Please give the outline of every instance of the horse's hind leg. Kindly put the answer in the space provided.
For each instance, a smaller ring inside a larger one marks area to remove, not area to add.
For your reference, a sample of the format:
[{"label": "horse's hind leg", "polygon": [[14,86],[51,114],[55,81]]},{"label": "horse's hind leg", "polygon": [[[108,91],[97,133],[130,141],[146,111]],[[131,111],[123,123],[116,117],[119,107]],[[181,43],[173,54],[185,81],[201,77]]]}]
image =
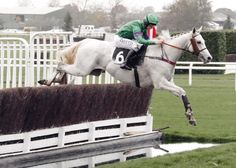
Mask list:
[{"label": "horse's hind leg", "polygon": [[38,82],[40,85],[44,85],[51,86],[51,85],[55,80],[57,76],[60,72],[56,70],[55,72],[54,70],[54,72],[51,77],[52,78],[47,79],[43,79],[38,81]]},{"label": "horse's hind leg", "polygon": [[56,70],[52,75],[51,78],[47,79],[43,79],[38,81],[39,84],[42,85],[51,86],[53,82],[54,83],[65,84],[67,83],[67,76],[65,72],[60,72]]},{"label": "horse's hind leg", "polygon": [[76,64],[69,64],[59,63],[57,69],[59,72],[63,72],[67,73],[71,75],[78,76],[85,76],[89,74],[90,72],[90,71],[85,69],[83,70],[75,65]]},{"label": "horse's hind leg", "polygon": [[67,77],[66,73],[62,73],[60,77],[59,76],[59,81],[57,81],[61,84],[67,84]]},{"label": "horse's hind leg", "polygon": [[180,97],[183,102],[185,109],[185,114],[190,124],[196,126],[196,121],[193,116],[193,112],[189,101],[188,100],[186,93],[181,87],[177,86],[172,82],[169,81],[165,79],[163,79],[160,83],[160,89],[162,89],[167,90],[171,92],[175,95],[179,97]]}]

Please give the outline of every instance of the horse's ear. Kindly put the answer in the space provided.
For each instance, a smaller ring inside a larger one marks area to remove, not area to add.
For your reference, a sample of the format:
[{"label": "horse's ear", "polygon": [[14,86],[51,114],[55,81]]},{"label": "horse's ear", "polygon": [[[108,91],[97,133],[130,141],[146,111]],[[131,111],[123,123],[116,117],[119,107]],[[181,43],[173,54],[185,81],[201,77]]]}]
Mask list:
[{"label": "horse's ear", "polygon": [[194,35],[196,32],[196,28],[194,27],[192,32],[193,32]]},{"label": "horse's ear", "polygon": [[198,30],[199,34],[202,30],[202,25]]}]

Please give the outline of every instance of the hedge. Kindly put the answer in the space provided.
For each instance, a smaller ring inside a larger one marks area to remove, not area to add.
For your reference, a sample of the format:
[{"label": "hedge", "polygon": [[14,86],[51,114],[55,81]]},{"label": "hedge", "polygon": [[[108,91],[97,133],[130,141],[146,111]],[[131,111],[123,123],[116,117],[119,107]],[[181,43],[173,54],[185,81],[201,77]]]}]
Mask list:
[{"label": "hedge", "polygon": [[227,48],[226,47],[227,53],[228,54],[236,54],[236,31],[232,30],[232,31],[227,30],[229,31],[225,31],[226,40],[226,44]]}]

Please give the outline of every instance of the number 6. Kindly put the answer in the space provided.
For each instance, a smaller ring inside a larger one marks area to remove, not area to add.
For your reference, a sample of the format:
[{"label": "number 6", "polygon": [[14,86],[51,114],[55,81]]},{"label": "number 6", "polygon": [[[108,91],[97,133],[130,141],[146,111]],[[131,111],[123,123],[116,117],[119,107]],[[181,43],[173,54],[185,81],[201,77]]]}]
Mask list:
[{"label": "number 6", "polygon": [[120,51],[116,56],[115,63],[118,64],[122,64],[124,61],[123,51]]}]

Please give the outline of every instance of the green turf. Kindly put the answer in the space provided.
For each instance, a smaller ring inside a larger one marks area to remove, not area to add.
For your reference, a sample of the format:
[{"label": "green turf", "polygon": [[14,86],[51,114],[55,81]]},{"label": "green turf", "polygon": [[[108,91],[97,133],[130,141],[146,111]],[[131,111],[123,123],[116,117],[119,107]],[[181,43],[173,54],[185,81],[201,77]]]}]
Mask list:
[{"label": "green turf", "polygon": [[197,118],[198,125],[195,127],[189,125],[184,115],[184,108],[181,99],[180,99],[165,91],[154,91],[151,103],[150,110],[154,118],[154,128],[169,126],[171,128],[165,131],[168,134],[177,136],[190,137],[197,139],[202,139],[206,141],[236,141],[236,131],[233,130],[236,128],[236,93],[234,90],[234,75],[194,75],[193,82],[193,86],[188,86],[188,80],[186,75],[176,75],[175,79],[175,83],[180,86],[186,90],[188,97],[193,109],[196,120]]},{"label": "green turf", "polygon": [[236,122],[236,93],[234,90],[234,85],[235,75],[193,75],[193,86],[188,86],[188,75],[175,75],[175,83],[185,89],[193,109],[196,118],[199,124],[195,127],[189,125],[184,115],[184,108],[182,102],[179,98],[172,95],[168,92],[164,91],[154,91],[150,107],[150,111],[154,118],[154,128],[159,128],[167,126],[171,127],[164,131],[167,137],[167,141],[189,141],[210,142],[225,143],[218,146],[206,149],[200,149],[193,151],[156,157],[154,158],[147,158],[129,161],[122,163],[113,164],[105,166],[107,168],[177,168],[213,168],[217,167],[222,168],[231,168],[236,167]]},{"label": "green turf", "polygon": [[210,148],[204,149],[199,149],[189,152],[184,152],[176,154],[169,154],[162,156],[161,156],[154,158],[149,158],[139,159],[127,161],[123,163],[119,163],[108,165],[103,166],[103,168],[234,168],[236,164],[236,143],[228,143],[230,144],[226,144]]}]

